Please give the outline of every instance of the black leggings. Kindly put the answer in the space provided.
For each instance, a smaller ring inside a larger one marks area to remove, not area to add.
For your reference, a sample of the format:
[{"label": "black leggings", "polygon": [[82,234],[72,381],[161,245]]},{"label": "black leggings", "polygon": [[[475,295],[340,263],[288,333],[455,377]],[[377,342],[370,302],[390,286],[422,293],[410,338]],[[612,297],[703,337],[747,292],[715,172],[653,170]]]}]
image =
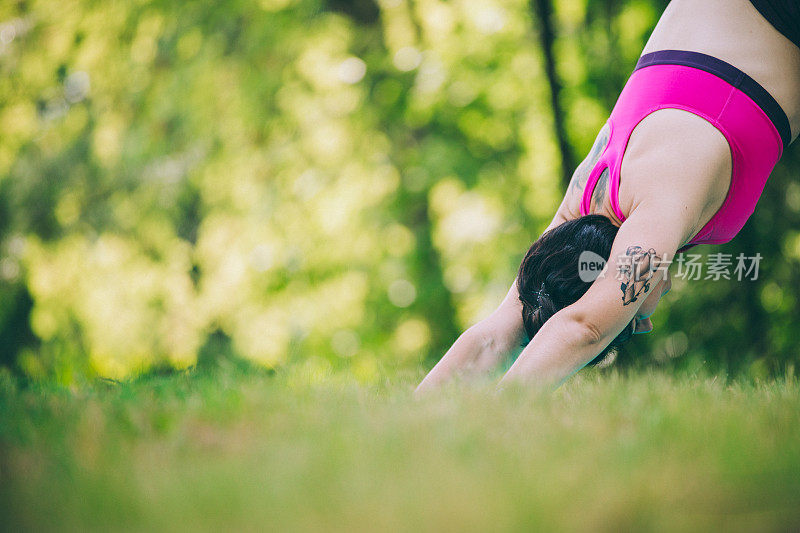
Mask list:
[{"label": "black leggings", "polygon": [[797,46],[800,47],[800,0],[750,0],[753,5],[764,17],[768,21],[781,33],[785,36]]}]

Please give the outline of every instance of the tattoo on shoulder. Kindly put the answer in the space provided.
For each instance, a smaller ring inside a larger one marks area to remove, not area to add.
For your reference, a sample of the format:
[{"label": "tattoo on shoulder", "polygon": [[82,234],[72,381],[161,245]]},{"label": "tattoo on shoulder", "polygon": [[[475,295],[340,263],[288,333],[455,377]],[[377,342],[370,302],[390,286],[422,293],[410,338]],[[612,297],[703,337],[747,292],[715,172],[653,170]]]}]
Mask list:
[{"label": "tattoo on shoulder", "polygon": [[592,203],[595,207],[595,211],[600,211],[605,200],[609,177],[609,170],[607,167],[601,174],[598,179],[593,192],[592,193]]},{"label": "tattoo on shoulder", "polygon": [[637,301],[640,295],[647,293],[662,260],[653,248],[645,249],[640,246],[629,246],[624,256],[620,257],[620,262],[618,269],[621,281],[622,301],[624,306]]},{"label": "tattoo on shoulder", "polygon": [[574,172],[570,182],[570,188],[582,190],[585,185],[589,175],[596,164],[609,139],[609,128],[606,123],[599,133],[589,153],[586,157],[580,164]]}]

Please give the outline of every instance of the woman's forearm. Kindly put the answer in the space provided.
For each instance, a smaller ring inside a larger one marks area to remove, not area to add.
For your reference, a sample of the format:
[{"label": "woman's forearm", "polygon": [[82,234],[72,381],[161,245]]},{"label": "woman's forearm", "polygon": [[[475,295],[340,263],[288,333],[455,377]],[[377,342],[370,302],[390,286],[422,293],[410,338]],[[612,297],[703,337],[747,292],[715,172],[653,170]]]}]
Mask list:
[{"label": "woman's forearm", "polygon": [[557,313],[542,327],[501,380],[501,385],[511,382],[520,382],[545,387],[556,387],[579,370],[600,353],[613,338],[613,336],[603,335],[585,322]]},{"label": "woman's forearm", "polygon": [[519,338],[511,338],[503,339],[498,330],[493,330],[490,324],[479,323],[466,330],[456,341],[437,364],[424,379],[416,389],[417,393],[431,389],[457,377],[476,377],[490,373],[501,363],[514,347],[519,345]]}]

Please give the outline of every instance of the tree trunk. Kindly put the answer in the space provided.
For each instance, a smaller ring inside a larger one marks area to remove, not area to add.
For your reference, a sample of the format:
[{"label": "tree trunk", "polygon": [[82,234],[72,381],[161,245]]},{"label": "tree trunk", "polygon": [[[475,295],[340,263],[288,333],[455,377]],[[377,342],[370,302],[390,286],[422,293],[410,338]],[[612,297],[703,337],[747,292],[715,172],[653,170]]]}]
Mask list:
[{"label": "tree trunk", "polygon": [[565,115],[561,98],[561,84],[556,70],[553,49],[555,37],[553,26],[551,0],[531,0],[530,4],[534,17],[539,23],[539,37],[545,64],[545,71],[551,95],[551,105],[553,112],[553,118],[554,132],[556,136],[561,156],[562,187],[566,190],[575,167],[574,158],[570,144],[568,140],[565,125]]}]

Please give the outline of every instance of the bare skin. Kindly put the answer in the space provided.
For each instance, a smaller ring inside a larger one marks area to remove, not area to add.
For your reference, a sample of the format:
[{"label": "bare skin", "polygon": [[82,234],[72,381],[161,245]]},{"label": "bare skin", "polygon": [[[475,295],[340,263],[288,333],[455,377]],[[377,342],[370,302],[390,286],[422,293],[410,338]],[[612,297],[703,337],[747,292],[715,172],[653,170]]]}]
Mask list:
[{"label": "bare skin", "polygon": [[[653,330],[649,317],[671,285],[668,274],[650,277],[646,284],[634,279],[634,273],[647,272],[664,257],[670,257],[713,217],[727,195],[731,174],[730,147],[722,134],[706,120],[683,110],[662,109],[646,117],[632,133],[620,170],[619,205],[626,219],[622,224],[612,210],[606,189],[608,180],[601,177],[592,195],[590,213],[605,215],[620,228],[613,245],[608,265],[609,271],[631,276],[620,295],[620,282],[614,275],[598,278],[580,300],[556,313],[527,345],[502,380],[547,386],[561,383],[601,352],[632,320],[637,334]],[[673,0],[664,12],[641,54],[670,49],[704,52],[732,64],[755,79],[777,100],[788,116],[793,140],[800,130],[800,49],[773,28],[747,0]],[[457,377],[468,377],[490,373],[525,337],[515,282],[501,304],[490,316],[465,331],[417,388],[418,394]],[[579,217],[580,201],[589,173],[608,140],[607,125],[599,133],[591,151],[575,171],[567,191],[548,229]]]}]

